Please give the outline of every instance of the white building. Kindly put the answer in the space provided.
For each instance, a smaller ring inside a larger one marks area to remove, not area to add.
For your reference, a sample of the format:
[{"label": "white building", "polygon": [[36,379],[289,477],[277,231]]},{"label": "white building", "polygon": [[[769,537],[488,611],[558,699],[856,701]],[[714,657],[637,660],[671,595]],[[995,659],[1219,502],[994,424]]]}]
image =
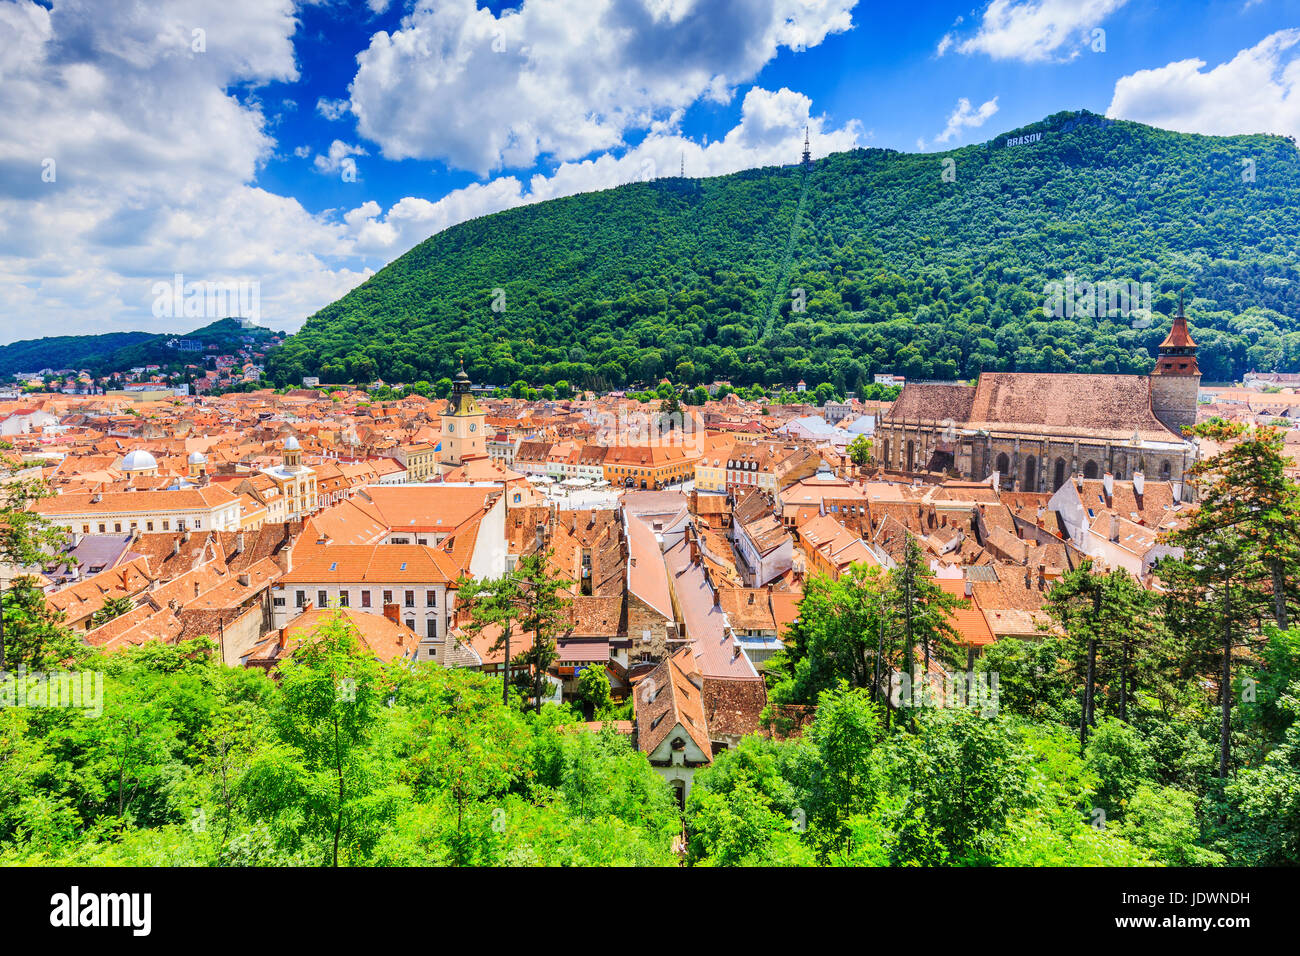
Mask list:
[{"label": "white building", "polygon": [[442,660],[455,603],[455,582],[460,572],[448,554],[427,546],[378,544],[374,545],[327,545],[314,547],[304,555],[295,553],[293,569],[280,578],[272,592],[274,627],[282,627],[308,607],[318,608],[343,607],[385,616],[400,623],[420,638],[418,660]]},{"label": "white building", "polygon": [[213,486],[103,493],[62,494],[37,501],[31,509],[54,523],[83,534],[113,534],[133,531],[150,532],[196,530],[239,531],[241,513],[239,498],[220,486]]}]

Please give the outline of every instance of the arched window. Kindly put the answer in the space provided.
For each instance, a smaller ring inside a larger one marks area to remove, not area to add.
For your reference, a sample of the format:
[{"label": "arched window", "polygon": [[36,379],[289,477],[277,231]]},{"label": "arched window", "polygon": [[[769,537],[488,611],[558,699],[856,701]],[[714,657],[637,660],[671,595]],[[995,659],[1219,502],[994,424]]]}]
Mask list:
[{"label": "arched window", "polygon": [[1023,486],[1023,490],[1027,492],[1032,492],[1037,491],[1037,460],[1035,456],[1031,455],[1026,457]]},{"label": "arched window", "polygon": [[1094,479],[1098,477],[1099,468],[1097,464],[1094,460],[1090,460],[1085,464],[1084,471],[1084,477],[1088,479]]},{"label": "arched window", "polygon": [[995,464],[995,468],[1001,476],[1006,477],[1009,470],[1009,459],[1006,453],[1000,453],[997,458]]},{"label": "arched window", "polygon": [[912,440],[908,440],[906,448],[906,471],[913,471],[915,454],[915,442]]},{"label": "arched window", "polygon": [[1066,463],[1064,457],[1058,457],[1055,463],[1054,472],[1053,491],[1057,490],[1066,482]]},{"label": "arched window", "polygon": [[1160,478],[1162,481],[1166,481],[1170,480],[1171,470],[1170,462],[1166,461],[1161,464],[1160,471]]}]

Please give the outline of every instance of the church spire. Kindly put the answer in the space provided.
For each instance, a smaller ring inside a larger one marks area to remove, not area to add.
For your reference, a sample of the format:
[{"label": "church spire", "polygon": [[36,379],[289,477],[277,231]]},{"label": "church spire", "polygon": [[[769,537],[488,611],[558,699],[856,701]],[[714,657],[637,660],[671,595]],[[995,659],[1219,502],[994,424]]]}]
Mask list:
[{"label": "church spire", "polygon": [[1200,375],[1196,357],[1198,346],[1190,335],[1184,311],[1182,298],[1180,294],[1178,312],[1173,321],[1170,332],[1159,347],[1159,356],[1154,374],[1169,375]]}]

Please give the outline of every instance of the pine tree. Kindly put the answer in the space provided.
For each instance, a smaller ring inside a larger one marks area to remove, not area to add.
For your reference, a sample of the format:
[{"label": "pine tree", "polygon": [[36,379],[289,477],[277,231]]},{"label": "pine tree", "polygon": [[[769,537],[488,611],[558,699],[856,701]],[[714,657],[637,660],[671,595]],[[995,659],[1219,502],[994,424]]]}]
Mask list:
[{"label": "pine tree", "polygon": [[1257,594],[1282,630],[1289,628],[1289,605],[1300,604],[1300,487],[1284,473],[1291,462],[1284,454],[1284,435],[1279,429],[1266,426],[1252,427],[1216,419],[1197,425],[1192,433],[1227,447],[1193,466],[1189,473],[1198,488],[1200,504],[1191,517],[1184,537],[1196,537],[1231,530],[1241,536],[1244,546],[1253,558],[1254,578],[1242,583]]},{"label": "pine tree", "polygon": [[[499,626],[502,631],[491,649],[504,651],[503,702],[509,702],[510,670],[513,663],[531,668],[533,697],[539,710],[546,671],[556,659],[555,636],[562,627],[569,602],[562,594],[572,585],[569,581],[551,573],[548,566],[551,551],[543,550],[522,557],[516,567],[499,578],[459,582],[458,599],[468,609],[471,620],[464,628],[471,633],[481,633],[487,626]],[[533,637],[531,646],[512,658],[509,650],[514,626]]]},{"label": "pine tree", "polygon": [[959,642],[959,636],[952,622],[951,611],[964,602],[940,588],[925,562],[924,554],[912,536],[908,535],[904,544],[902,560],[889,573],[889,601],[893,614],[894,630],[901,637],[903,672],[911,679],[914,670],[916,645],[920,644],[924,668],[922,673],[928,675],[932,658],[946,661],[952,646]]},{"label": "pine tree", "polygon": [[1162,626],[1156,599],[1126,571],[1097,572],[1091,559],[1086,559],[1066,574],[1048,594],[1044,610],[1066,631],[1066,643],[1082,676],[1080,748],[1086,748],[1090,728],[1095,725],[1097,688],[1110,682],[1105,678],[1114,676],[1117,716],[1126,721],[1130,695],[1136,687],[1138,674],[1156,666],[1152,656],[1147,656],[1157,645]]}]

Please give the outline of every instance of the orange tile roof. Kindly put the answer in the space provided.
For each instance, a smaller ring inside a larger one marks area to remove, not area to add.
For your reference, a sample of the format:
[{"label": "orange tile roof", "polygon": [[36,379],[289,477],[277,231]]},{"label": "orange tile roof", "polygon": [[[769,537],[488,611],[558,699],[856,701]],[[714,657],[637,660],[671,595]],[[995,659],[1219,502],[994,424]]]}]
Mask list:
[{"label": "orange tile roof", "polygon": [[427,585],[438,583],[449,584],[458,578],[459,570],[450,556],[435,548],[418,545],[313,545],[295,550],[293,569],[280,579],[285,584],[310,583],[352,584],[358,583]]}]

